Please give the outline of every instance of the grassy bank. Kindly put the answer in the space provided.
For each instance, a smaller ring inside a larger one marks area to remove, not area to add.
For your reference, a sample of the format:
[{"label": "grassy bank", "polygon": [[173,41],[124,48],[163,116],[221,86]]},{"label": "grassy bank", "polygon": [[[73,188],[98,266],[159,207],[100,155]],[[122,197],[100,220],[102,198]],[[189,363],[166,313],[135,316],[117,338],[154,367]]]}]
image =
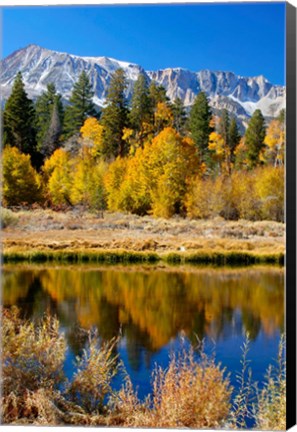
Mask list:
[{"label": "grassy bank", "polygon": [[93,214],[76,210],[65,212],[54,212],[50,210],[12,211],[4,210],[2,239],[3,243],[3,262],[15,262],[19,261],[40,262],[55,261],[62,262],[135,263],[158,262],[226,265],[268,263],[284,264],[285,224],[268,221],[253,222],[241,220],[237,221],[226,221],[220,218],[209,220],[192,220],[180,218],[165,219],[115,213]]},{"label": "grassy bank", "polygon": [[243,265],[266,264],[275,264],[284,265],[284,253],[268,254],[257,254],[248,252],[234,251],[225,251],[221,252],[213,251],[204,251],[193,253],[174,252],[162,254],[147,251],[145,252],[123,251],[119,250],[113,251],[108,250],[96,251],[70,251],[66,250],[54,251],[49,250],[39,251],[27,251],[9,250],[3,252],[3,263],[10,263],[24,262],[37,263],[58,262],[69,263],[104,263],[108,264],[127,263],[149,263],[164,262],[172,264],[202,264],[225,265]]}]

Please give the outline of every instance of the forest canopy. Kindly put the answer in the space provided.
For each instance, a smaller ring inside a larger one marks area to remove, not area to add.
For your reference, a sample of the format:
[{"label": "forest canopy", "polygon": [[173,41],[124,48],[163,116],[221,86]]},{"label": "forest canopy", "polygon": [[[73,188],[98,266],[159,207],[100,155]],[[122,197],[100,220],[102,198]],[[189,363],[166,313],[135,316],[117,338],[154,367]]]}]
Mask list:
[{"label": "forest canopy", "polygon": [[154,82],[148,83],[144,75],[140,74],[134,85],[134,90],[131,101],[126,100],[125,93],[127,82],[123,69],[117,69],[111,80],[104,108],[99,112],[92,100],[93,94],[87,73],[83,72],[74,87],[68,105],[64,106],[53,84],[48,84],[46,91],[34,102],[29,99],[25,91],[21,73],[17,75],[3,113],[3,204],[8,207],[36,203],[42,206],[57,209],[80,205],[87,209],[130,212],[135,214],[169,218],[175,215],[193,218],[211,218],[219,215],[227,219],[273,220],[284,221],[285,112],[281,111],[278,117],[267,122],[259,109],[255,111],[242,134],[236,118],[224,109],[219,114],[212,111],[205,93],[200,92],[189,109],[185,108],[180,99],[170,102],[166,95],[165,89]]}]

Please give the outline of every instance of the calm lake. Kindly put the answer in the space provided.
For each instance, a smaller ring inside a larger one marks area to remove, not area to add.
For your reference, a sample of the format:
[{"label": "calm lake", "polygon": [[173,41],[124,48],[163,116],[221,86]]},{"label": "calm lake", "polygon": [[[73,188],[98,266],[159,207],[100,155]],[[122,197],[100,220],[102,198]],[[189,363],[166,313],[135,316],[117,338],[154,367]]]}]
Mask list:
[{"label": "calm lake", "polygon": [[[109,340],[115,336],[122,335],[117,347],[118,353],[131,377],[133,384],[138,387],[138,396],[143,397],[151,391],[151,373],[156,363],[166,367],[171,352],[180,350],[181,344],[192,343],[197,346],[197,338],[205,340],[205,351],[216,353],[216,358],[231,374],[231,383],[236,386],[236,373],[240,371],[241,348],[247,331],[252,339],[248,356],[253,373],[253,379],[261,383],[267,368],[277,357],[278,345],[284,322],[284,269],[276,267],[229,268],[149,266],[118,266],[114,267],[5,265],[3,269],[2,299],[4,306],[18,305],[23,316],[34,320],[40,318],[47,311],[59,318],[61,330],[65,332],[68,345],[65,369],[69,379],[74,372],[73,359],[82,352],[87,340],[86,329],[97,328],[101,340]],[[121,383],[115,381],[115,388]]]}]

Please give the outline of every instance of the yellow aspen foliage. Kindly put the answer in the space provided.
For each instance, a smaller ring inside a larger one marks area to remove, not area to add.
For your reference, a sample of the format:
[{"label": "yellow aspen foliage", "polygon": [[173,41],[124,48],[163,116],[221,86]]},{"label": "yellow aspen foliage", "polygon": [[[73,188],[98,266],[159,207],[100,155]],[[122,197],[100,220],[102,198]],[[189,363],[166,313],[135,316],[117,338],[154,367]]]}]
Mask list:
[{"label": "yellow aspen foliage", "polygon": [[30,155],[26,155],[21,152],[15,147],[6,146],[3,151],[2,156],[3,187],[2,185],[3,201],[4,205],[18,205],[24,203],[28,203],[30,204],[41,200],[41,194],[42,190],[40,177],[31,165]]},{"label": "yellow aspen foliage", "polygon": [[91,118],[86,119],[83,126],[81,127],[80,131],[84,141],[84,144],[89,146],[91,155],[94,157],[101,156],[104,151],[103,131],[104,129],[97,119],[93,117],[89,117]]},{"label": "yellow aspen foliage", "polygon": [[143,149],[138,147],[134,156],[124,159],[118,159],[111,164],[105,176],[105,185],[107,193],[108,208],[115,211],[122,210],[142,214],[150,212],[155,216],[168,217],[184,211],[184,198],[190,178],[199,172],[199,163],[195,146],[192,139],[183,138],[172,128],[166,128],[151,141],[146,142]]},{"label": "yellow aspen foliage", "polygon": [[149,146],[147,145],[144,150],[140,148],[136,151],[135,155],[127,160],[127,168],[125,176],[119,192],[120,196],[122,210],[123,210],[142,215],[146,214],[150,209],[151,205],[150,194],[150,175],[147,166],[148,152]]},{"label": "yellow aspen foliage", "polygon": [[157,108],[154,114],[155,124],[157,131],[159,132],[166,127],[172,126],[173,124],[174,119],[173,114],[169,106],[164,102],[158,102],[157,107]]},{"label": "yellow aspen foliage", "polygon": [[[219,174],[229,175],[231,172],[231,150],[229,146],[222,135],[214,130],[209,136],[209,141],[208,148],[211,152],[210,154],[212,158],[215,163],[219,168]],[[213,121],[210,123],[214,123],[214,119]],[[216,122],[217,124],[217,120],[215,118]],[[221,120],[219,118],[219,123]]]},{"label": "yellow aspen foliage", "polygon": [[140,145],[139,141],[137,140],[136,133],[133,129],[125,127],[123,130],[123,132],[122,139],[127,143],[129,150],[129,154],[133,156],[135,154],[136,150]]},{"label": "yellow aspen foliage", "polygon": [[284,155],[285,139],[285,135],[284,124],[276,119],[271,121],[267,129],[266,135],[264,141],[267,147],[264,154],[264,157],[267,162],[275,166],[284,164]]},{"label": "yellow aspen foliage", "polygon": [[257,170],[255,180],[255,194],[259,196],[261,207],[261,218],[267,220],[284,221],[284,207],[285,185],[285,177],[284,166],[272,167],[271,165]]},{"label": "yellow aspen foliage", "polygon": [[72,174],[73,160],[71,160],[69,153],[62,149],[59,149],[54,152],[50,158],[46,160],[43,169],[44,175],[44,179],[46,183],[46,189],[48,198],[52,201],[53,204],[70,204],[70,193],[72,185]]},{"label": "yellow aspen foliage", "polygon": [[147,122],[143,122],[142,124],[141,133],[142,140],[147,139],[145,140],[150,141],[153,137],[154,128],[152,123]]},{"label": "yellow aspen foliage", "polygon": [[106,192],[107,198],[107,203],[108,209],[112,211],[116,211],[121,210],[121,202],[120,191],[127,169],[127,159],[125,158],[118,157],[109,165],[104,177],[104,185]]},{"label": "yellow aspen foliage", "polygon": [[277,167],[267,166],[252,170],[242,171],[235,171],[229,176],[219,176],[215,178],[204,178],[198,177],[192,181],[187,193],[186,200],[187,215],[191,218],[211,218],[217,216],[221,216],[228,219],[267,220],[283,221],[284,217],[284,166]]},{"label": "yellow aspen foliage", "polygon": [[259,169],[255,170],[251,170],[245,171],[233,171],[231,181],[232,179],[233,198],[236,203],[237,208],[238,212],[238,217],[241,219],[253,220],[257,220],[261,219],[261,205],[259,197],[255,189],[255,184],[257,176]]},{"label": "yellow aspen foliage", "polygon": [[238,169],[247,169],[249,165],[249,161],[247,155],[247,148],[246,146],[244,137],[242,137],[239,143],[235,149],[234,153],[235,159],[235,168]]},{"label": "yellow aspen foliage", "polygon": [[155,137],[149,148],[149,154],[147,164],[148,170],[150,177],[150,192],[152,203],[152,212],[154,216],[169,217],[176,213],[183,212],[184,208],[184,201],[186,190],[191,178],[199,172],[199,163],[196,150],[193,141],[188,138],[184,139],[172,128],[165,128],[159,135]]},{"label": "yellow aspen foliage", "polygon": [[206,219],[218,216],[221,216],[227,219],[235,219],[237,215],[236,209],[234,206],[232,195],[232,185],[229,177],[225,176],[219,176],[214,179],[209,177],[204,179],[200,176],[192,180],[191,184],[188,189],[188,192],[186,196],[186,206],[188,218]]},{"label": "yellow aspen foliage", "polygon": [[106,163],[103,161],[96,162],[89,156],[85,154],[84,156],[76,159],[73,169],[73,180],[70,195],[71,202],[75,205],[80,204],[93,209],[103,210],[105,207],[105,193],[103,180],[106,169]]},{"label": "yellow aspen foliage", "polygon": [[126,142],[127,142],[129,150],[129,154],[130,156],[134,156],[138,148],[143,148],[145,140],[147,142],[152,140],[153,136],[154,128],[152,124],[146,122],[142,122],[140,129],[137,131],[133,129],[129,128],[124,128],[123,130],[123,134],[122,139]]},{"label": "yellow aspen foliage", "polygon": [[134,132],[134,130],[130,128],[126,128],[126,126],[123,130],[123,134],[122,139],[128,142],[129,142],[129,140],[133,134]]},{"label": "yellow aspen foliage", "polygon": [[218,133],[216,132],[212,132],[209,137],[209,144],[208,146],[209,150],[213,151],[215,156],[216,157],[218,161],[222,161],[224,159],[225,155],[225,145],[223,137]]}]

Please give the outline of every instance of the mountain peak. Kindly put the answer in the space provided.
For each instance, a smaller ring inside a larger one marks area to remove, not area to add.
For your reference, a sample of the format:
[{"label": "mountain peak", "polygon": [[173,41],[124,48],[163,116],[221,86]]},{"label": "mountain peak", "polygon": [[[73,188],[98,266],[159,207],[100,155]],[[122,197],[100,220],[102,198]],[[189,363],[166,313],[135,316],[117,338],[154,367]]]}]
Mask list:
[{"label": "mountain peak", "polygon": [[74,85],[83,70],[87,72],[95,95],[93,100],[97,105],[104,106],[110,81],[113,73],[119,68],[124,68],[128,84],[126,91],[126,95],[130,100],[134,84],[140,73],[144,73],[149,81],[152,80],[165,87],[168,96],[172,102],[178,97],[182,100],[185,106],[191,106],[198,92],[203,91],[207,94],[211,105],[215,111],[225,108],[238,118],[246,118],[252,114],[256,108],[260,108],[265,116],[271,117],[277,115],[281,108],[285,107],[285,91],[284,87],[272,85],[262,74],[256,77],[243,77],[228,71],[213,71],[208,68],[195,72],[179,67],[170,68],[154,71],[146,71],[139,65],[105,56],[99,57],[92,57],[82,56],[50,50],[35,44],[31,44],[13,53],[1,61],[0,78],[1,90],[4,98],[8,97],[17,73],[21,70],[27,94],[34,99],[44,91],[49,83],[54,83],[58,92],[62,95],[65,100],[69,99]]}]

